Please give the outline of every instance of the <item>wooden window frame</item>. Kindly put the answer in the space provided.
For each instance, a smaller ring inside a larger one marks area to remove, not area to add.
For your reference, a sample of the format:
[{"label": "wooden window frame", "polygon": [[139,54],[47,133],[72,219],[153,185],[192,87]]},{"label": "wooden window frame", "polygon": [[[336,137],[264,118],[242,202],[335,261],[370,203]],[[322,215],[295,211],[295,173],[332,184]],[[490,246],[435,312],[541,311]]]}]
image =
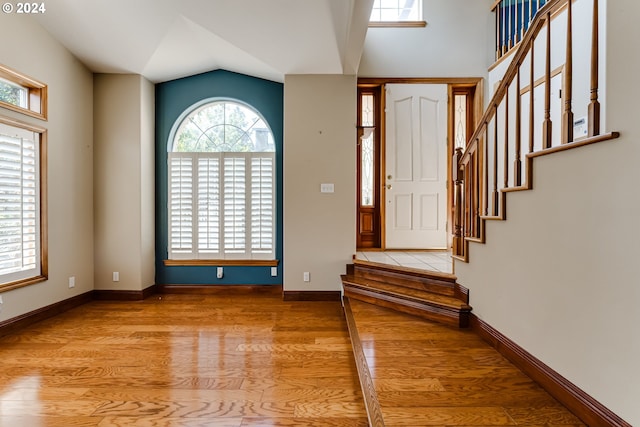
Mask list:
[{"label": "wooden window frame", "polygon": [[40,271],[37,275],[9,282],[0,282],[0,292],[3,292],[42,282],[48,280],[48,219],[47,198],[48,190],[47,175],[47,161],[48,157],[47,142],[47,129],[36,126],[20,121],[0,116],[0,123],[5,125],[23,129],[39,134],[39,169],[40,179],[39,184],[40,208],[39,212],[40,220]]},{"label": "wooden window frame", "polygon": [[18,85],[24,88],[28,91],[27,100],[27,108],[19,106],[6,102],[0,100],[0,106],[7,109],[36,118],[47,122],[48,116],[47,102],[48,98],[48,88],[46,84],[25,75],[0,64],[0,77],[10,82]]},{"label": "wooden window frame", "polygon": [[427,22],[423,20],[421,21],[370,21],[368,25],[371,28],[422,28],[427,26]]}]

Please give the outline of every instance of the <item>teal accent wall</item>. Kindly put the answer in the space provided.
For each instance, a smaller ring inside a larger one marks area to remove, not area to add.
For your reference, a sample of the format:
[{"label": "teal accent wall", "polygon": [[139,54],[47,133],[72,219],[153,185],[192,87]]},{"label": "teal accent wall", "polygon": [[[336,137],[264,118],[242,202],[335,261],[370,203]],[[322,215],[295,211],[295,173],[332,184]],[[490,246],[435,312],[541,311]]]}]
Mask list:
[{"label": "teal accent wall", "polygon": [[[223,70],[218,70],[162,83],[156,85],[156,284],[259,284],[282,284],[283,257],[283,84]],[[279,261],[277,277],[271,277],[271,267],[224,266],[224,278],[216,279],[216,266],[165,266],[163,262],[168,256],[168,223],[167,152],[168,140],[172,127],[184,112],[195,104],[211,98],[226,98],[240,101],[251,106],[260,112],[273,132],[276,149],[276,257]]]}]

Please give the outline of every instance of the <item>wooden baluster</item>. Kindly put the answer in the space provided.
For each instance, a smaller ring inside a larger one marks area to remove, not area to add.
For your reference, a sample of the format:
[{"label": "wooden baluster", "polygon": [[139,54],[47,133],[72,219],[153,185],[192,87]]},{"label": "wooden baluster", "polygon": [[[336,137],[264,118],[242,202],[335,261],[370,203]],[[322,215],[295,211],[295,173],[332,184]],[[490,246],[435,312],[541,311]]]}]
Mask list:
[{"label": "wooden baluster", "polygon": [[488,169],[488,155],[489,157],[488,148],[489,145],[488,140],[489,136],[488,129],[488,124],[485,124],[484,145],[484,159],[483,163],[484,169],[483,167],[484,183],[484,191],[483,195],[484,197],[484,215],[488,216],[489,201],[488,196],[489,192]]},{"label": "wooden baluster", "polygon": [[598,100],[599,59],[599,22],[598,0],[594,0],[593,6],[592,40],[591,53],[591,84],[590,103],[588,107],[588,136],[595,136],[600,134],[600,104]]},{"label": "wooden baluster", "polygon": [[550,86],[551,82],[551,13],[548,11],[546,18],[547,33],[546,48],[545,82],[545,110],[542,131],[542,148],[544,149],[551,148],[552,142],[552,123],[550,117],[550,104],[551,90]]},{"label": "wooden baluster", "polygon": [[571,0],[567,2],[567,23],[566,46],[566,54],[564,76],[564,111],[562,121],[562,132],[561,143],[564,144],[573,142],[573,129],[574,117],[571,106],[572,102],[572,68],[573,63],[572,52],[572,2]]},{"label": "wooden baluster", "polygon": [[502,49],[502,54],[504,55],[507,51],[508,40],[507,23],[507,16],[506,11],[507,9],[506,0],[505,0],[501,3],[503,4],[502,11],[503,18],[502,23],[503,28]]},{"label": "wooden baluster", "polygon": [[464,202],[462,198],[463,171],[460,164],[463,153],[461,147],[455,149],[453,164],[455,172],[454,178],[455,192],[454,199],[455,201],[454,224],[453,253],[459,256],[463,256],[463,206]]},{"label": "wooden baluster", "polygon": [[535,47],[535,42],[531,44],[530,59],[530,86],[529,109],[529,153],[532,153],[534,149],[534,101],[535,79],[535,69],[534,64],[535,52],[534,45]]},{"label": "wooden baluster", "polygon": [[505,100],[505,112],[504,135],[504,155],[503,164],[504,168],[503,179],[503,188],[509,188],[509,160],[508,162],[509,155],[509,124],[509,84],[506,88],[504,102]]},{"label": "wooden baluster", "polygon": [[498,213],[498,199],[499,201],[497,185],[498,175],[497,176],[498,170],[498,123],[497,106],[495,106],[496,112],[494,119],[494,133],[493,156],[493,176],[492,209],[492,215],[497,217]]},{"label": "wooden baluster", "polygon": [[479,228],[478,223],[478,213],[480,208],[478,203],[480,194],[477,190],[480,186],[478,182],[478,156],[479,152],[477,150],[473,155],[473,189],[472,187],[473,195],[473,204],[472,202],[473,210],[473,221],[472,225],[473,229],[473,237],[479,237],[480,233],[478,232]]},{"label": "wooden baluster", "polygon": [[500,9],[500,5],[499,3],[496,7],[495,13],[496,23],[495,21],[496,39],[496,60],[498,60],[501,56],[501,28]]},{"label": "wooden baluster", "polygon": [[468,165],[469,169],[469,221],[470,237],[476,237],[475,222],[475,189],[476,185],[475,178],[476,173],[475,170],[476,163],[475,159],[476,153],[475,151],[471,153]]},{"label": "wooden baluster", "polygon": [[520,66],[518,66],[518,71],[516,77],[516,99],[515,116],[516,114],[515,123],[515,148],[514,186],[519,187],[521,184],[521,117],[521,97],[520,90],[521,86],[520,79]]},{"label": "wooden baluster", "polygon": [[521,23],[520,36],[520,40],[522,40],[524,36],[525,30],[525,6],[524,1],[521,5],[520,10],[521,8]]},{"label": "wooden baluster", "polygon": [[511,6],[510,2],[507,2],[507,7],[508,11],[507,16],[507,21],[508,27],[507,36],[508,50],[512,48],[513,47],[512,38],[512,19]]}]

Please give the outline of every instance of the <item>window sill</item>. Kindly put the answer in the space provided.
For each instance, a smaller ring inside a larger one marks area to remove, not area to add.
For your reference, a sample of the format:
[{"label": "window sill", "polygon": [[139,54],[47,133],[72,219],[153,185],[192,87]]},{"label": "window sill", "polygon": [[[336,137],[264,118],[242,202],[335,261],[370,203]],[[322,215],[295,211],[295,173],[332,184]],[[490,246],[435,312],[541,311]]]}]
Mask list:
[{"label": "window sill", "polygon": [[427,24],[426,21],[370,21],[368,26],[372,28],[403,28],[422,27],[426,27]]},{"label": "window sill", "polygon": [[280,260],[259,260],[227,259],[198,259],[190,260],[184,259],[186,260],[164,260],[164,265],[167,266],[278,266]]}]

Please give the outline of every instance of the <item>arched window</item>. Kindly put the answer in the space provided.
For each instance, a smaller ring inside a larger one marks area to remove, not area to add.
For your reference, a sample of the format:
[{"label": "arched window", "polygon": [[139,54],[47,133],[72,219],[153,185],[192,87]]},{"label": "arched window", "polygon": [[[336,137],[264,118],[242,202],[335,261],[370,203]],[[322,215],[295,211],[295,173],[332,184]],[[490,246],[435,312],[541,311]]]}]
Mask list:
[{"label": "arched window", "polygon": [[249,106],[232,100],[214,100],[186,111],[176,123],[169,139],[168,149],[169,189],[169,259],[275,259],[275,147],[273,135],[268,125],[258,112]]}]

